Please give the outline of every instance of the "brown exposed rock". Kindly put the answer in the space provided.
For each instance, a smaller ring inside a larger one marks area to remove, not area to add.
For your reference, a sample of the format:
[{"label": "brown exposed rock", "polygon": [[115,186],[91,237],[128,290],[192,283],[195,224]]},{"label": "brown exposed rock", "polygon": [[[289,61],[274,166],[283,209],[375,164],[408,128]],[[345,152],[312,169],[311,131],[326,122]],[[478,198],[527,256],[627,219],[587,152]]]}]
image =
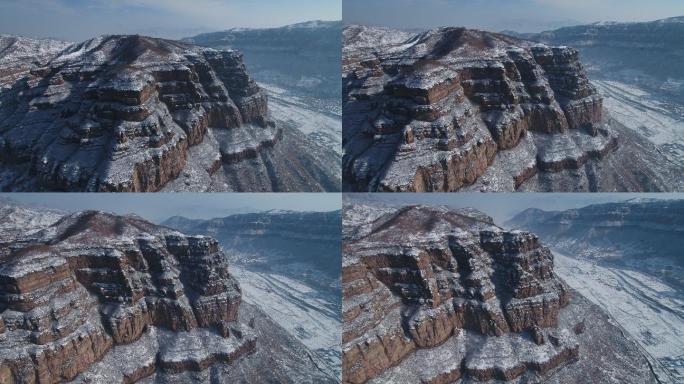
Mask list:
[{"label": "brown exposed rock", "polygon": [[544,344],[545,340],[544,335],[541,329],[541,328],[535,326],[535,327],[532,328],[532,335],[534,342],[538,345]]},{"label": "brown exposed rock", "polygon": [[[472,210],[453,210],[414,206],[378,212],[369,206],[345,206],[343,257],[343,383],[362,383],[371,381],[392,366],[418,364],[420,352],[442,347],[446,341],[455,345],[449,348],[464,349],[459,357],[455,355],[454,367],[436,370],[425,382],[438,383],[465,377],[477,380],[512,380],[530,371],[543,374],[574,359],[579,352],[577,343],[567,331],[558,329],[559,313],[569,302],[567,286],[553,273],[553,256],[533,234],[517,231],[506,231],[493,225],[490,218]],[[511,348],[511,356],[518,364],[503,367],[485,351],[498,348]],[[544,343],[546,329],[554,330],[553,338],[551,346]],[[465,352],[470,346],[480,355],[474,357]]]},{"label": "brown exposed rock", "polygon": [[[237,323],[241,294],[236,280],[230,275],[225,256],[214,239],[200,236],[187,236],[131,216],[122,217],[100,212],[82,212],[64,216],[26,233],[9,232],[0,236],[0,376],[3,383],[55,383],[72,380],[78,377],[102,377],[102,371],[122,382],[134,382],[159,371],[177,372],[204,369],[216,362],[229,362],[255,349],[256,340],[251,330],[242,327]],[[130,361],[128,366],[121,366],[121,355],[138,356],[140,361]],[[199,343],[205,345],[203,356],[186,346]]]},{"label": "brown exposed rock", "polygon": [[[538,171],[553,172],[578,166],[590,158],[599,158],[615,148],[617,139],[613,133],[602,126],[602,99],[590,83],[574,49],[566,47],[549,47],[494,33],[460,28],[444,28],[394,39],[402,33],[360,26],[348,26],[344,32],[345,45],[343,62],[344,134],[345,157],[343,161],[345,189],[352,191],[454,191],[473,184],[492,167],[501,168],[506,180],[499,180],[500,185],[487,185],[489,190],[516,188]],[[529,136],[534,148],[517,155],[517,159],[503,158],[506,151],[518,152],[522,140]],[[537,153],[555,153],[563,150],[553,166],[545,165],[546,156],[537,157]],[[515,166],[495,164],[495,157],[501,162],[515,161]],[[594,137],[593,143],[584,143],[584,136]]]},{"label": "brown exposed rock", "polygon": [[[43,65],[26,72],[1,89],[0,128],[0,166],[11,170],[15,180],[3,188],[70,191],[157,191],[177,178],[186,167],[190,148],[204,142],[209,130],[273,131],[268,118],[267,96],[249,76],[240,53],[233,51],[216,51],[174,41],[136,36],[105,36],[64,47],[59,52],[45,50],[32,59]],[[281,137],[270,133],[266,142],[231,141],[220,144],[224,147],[237,146],[255,155],[264,147],[273,146]],[[0,67],[19,64],[0,60]],[[238,162],[250,156],[238,156],[231,159]]]}]

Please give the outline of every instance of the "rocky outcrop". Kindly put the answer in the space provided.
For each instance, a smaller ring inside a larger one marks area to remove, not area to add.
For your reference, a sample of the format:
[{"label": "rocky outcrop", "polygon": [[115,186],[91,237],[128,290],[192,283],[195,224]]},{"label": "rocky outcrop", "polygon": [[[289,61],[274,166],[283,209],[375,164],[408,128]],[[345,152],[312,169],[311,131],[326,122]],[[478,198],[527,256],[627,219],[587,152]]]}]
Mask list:
[{"label": "rocky outcrop", "polygon": [[[0,379],[2,383],[114,382],[134,382],[156,373],[176,373],[202,370],[218,362],[228,363],[253,351],[257,345],[253,330],[237,321],[241,297],[240,288],[229,272],[226,258],[215,239],[199,236],[189,236],[155,225],[133,216],[117,216],[100,212],[88,211],[63,216],[44,222],[35,230],[0,236]],[[4,225],[13,219],[4,218]]]},{"label": "rocky outcrop", "polygon": [[[319,190],[336,183],[326,172],[305,164],[314,163],[300,147],[299,138],[270,122],[266,95],[249,76],[240,53],[231,50],[219,51],[178,42],[134,35],[130,36],[104,36],[68,46],[61,50],[36,48],[31,60],[10,51],[0,53],[0,67],[17,68],[12,78],[5,76],[0,94],[0,169],[0,190],[131,191],[186,190],[190,184],[199,190],[242,190],[261,189],[260,183],[247,179],[263,172],[271,189]],[[294,170],[284,170],[278,164],[286,160]]]},{"label": "rocky outcrop", "polygon": [[[413,206],[385,211],[362,205],[346,206],[344,215],[345,237],[343,247],[343,381],[347,383],[364,383],[380,375],[392,366],[404,371],[415,363],[416,356],[444,345],[453,356],[451,366],[437,369],[420,382],[443,383],[461,378],[478,381],[514,379],[530,371],[541,376],[578,358],[579,346],[571,331],[558,326],[560,313],[569,301],[568,287],[553,274],[553,256],[532,234],[518,231],[510,232],[495,226],[489,217],[471,210],[454,211],[420,206]],[[503,348],[507,353],[504,359],[497,351]],[[422,361],[429,366],[420,368],[430,370],[429,359]]]},{"label": "rocky outcrop", "polygon": [[443,28],[416,35],[402,34],[360,26],[351,26],[344,29],[343,71],[344,137],[345,156],[343,163],[345,189],[352,191],[454,191],[473,185],[482,190],[514,190],[537,173],[581,168],[587,161],[604,157],[617,146],[617,136],[603,123],[602,100],[588,80],[575,50],[567,47],[550,47],[499,34],[461,28]]},{"label": "rocky outcrop", "polygon": [[[267,98],[249,77],[238,53],[197,48],[172,41],[135,36],[106,36],[70,46],[25,77],[20,79],[2,94],[3,99],[12,101],[9,108],[2,108],[2,132],[3,162],[9,166],[24,166],[26,172],[36,179],[34,188],[52,190],[125,191],[156,191],[178,176],[185,166],[189,148],[202,142],[209,127],[221,129],[239,129],[249,123],[267,130]],[[34,140],[33,136],[39,134],[42,140]]]},{"label": "rocky outcrop", "polygon": [[[254,303],[262,308],[293,337],[301,341],[306,347],[299,350],[323,372],[338,382],[341,372],[341,263],[341,211],[311,212],[272,210],[261,212],[238,214],[206,220],[173,216],[161,224],[189,234],[207,235],[217,239],[225,253],[231,256],[229,260],[245,293],[244,301]],[[274,356],[280,361],[282,356]],[[267,366],[269,371],[275,370]]]}]

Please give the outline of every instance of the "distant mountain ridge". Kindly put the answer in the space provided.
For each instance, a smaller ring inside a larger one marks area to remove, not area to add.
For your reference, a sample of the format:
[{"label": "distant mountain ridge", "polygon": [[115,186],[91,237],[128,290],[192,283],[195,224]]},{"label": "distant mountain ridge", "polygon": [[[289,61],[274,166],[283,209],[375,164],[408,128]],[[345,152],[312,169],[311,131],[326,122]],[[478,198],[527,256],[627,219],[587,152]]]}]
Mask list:
[{"label": "distant mountain ridge", "polygon": [[684,57],[684,15],[650,22],[604,22],[560,28],[555,30],[538,33],[523,33],[507,32],[518,37],[553,45],[567,45],[579,50],[581,58],[585,63],[591,77],[624,81],[647,87],[652,90],[659,90],[684,100],[684,68],[681,64]]},{"label": "distant mountain ridge", "polygon": [[[217,238],[229,255],[233,251],[243,253],[249,253],[258,258],[265,268],[277,270],[279,265],[297,262],[309,265],[325,274],[328,279],[338,279],[341,266],[341,253],[339,245],[341,230],[341,210],[327,212],[311,212],[277,211],[231,215],[226,217],[207,220],[188,219],[183,217],[173,216],[161,224],[187,233],[211,235]],[[245,260],[236,260],[244,264]]]},{"label": "distant mountain ridge", "polygon": [[545,211],[537,209],[528,209],[515,216],[505,224],[509,227],[518,228],[535,232],[548,244],[564,253],[606,262],[637,266],[684,288],[683,274],[674,271],[684,271],[684,260],[681,256],[681,240],[684,236],[684,200],[649,200],[637,199],[623,202],[592,205],[583,208],[560,211]]},{"label": "distant mountain ridge", "polygon": [[257,81],[270,83],[289,89],[297,90],[305,94],[320,97],[339,99],[341,89],[340,74],[342,21],[325,21],[315,20],[274,28],[238,28],[218,32],[206,33],[183,39],[184,41],[219,49],[231,48],[239,50],[244,54],[246,62]]}]

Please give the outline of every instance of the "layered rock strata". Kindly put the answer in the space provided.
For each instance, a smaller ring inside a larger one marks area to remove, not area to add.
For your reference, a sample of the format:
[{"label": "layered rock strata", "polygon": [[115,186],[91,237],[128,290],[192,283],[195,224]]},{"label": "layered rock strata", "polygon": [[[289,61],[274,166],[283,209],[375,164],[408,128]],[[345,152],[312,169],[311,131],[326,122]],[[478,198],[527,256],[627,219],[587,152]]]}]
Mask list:
[{"label": "layered rock strata", "polygon": [[86,191],[157,191],[180,176],[187,168],[197,169],[208,178],[224,165],[229,166],[254,157],[281,140],[282,132],[268,121],[267,96],[248,75],[240,53],[202,48],[179,42],[136,36],[105,36],[70,45],[56,53],[37,44],[29,64],[16,53],[8,52],[1,63],[6,69],[30,67],[12,77],[4,76],[0,98],[0,140],[3,189]]},{"label": "layered rock strata", "polygon": [[189,236],[155,225],[133,216],[117,216],[100,212],[89,211],[61,216],[51,216],[25,232],[1,233],[0,242],[0,383],[114,382],[132,383],[156,373],[177,373],[203,370],[216,363],[229,363],[253,351],[257,343],[253,329],[237,321],[242,292],[229,272],[225,256],[214,239],[200,236]]},{"label": "layered rock strata", "polygon": [[[568,287],[553,273],[553,256],[531,233],[517,231],[509,232],[494,225],[490,218],[474,210],[450,210],[418,206],[381,210],[362,205],[345,206],[343,256],[343,382],[348,383],[363,383],[383,375],[391,375],[377,382],[392,382],[390,367],[397,367],[405,376],[417,359],[428,365],[420,382],[445,383],[459,380],[511,380],[524,375],[543,375],[578,358],[581,350],[572,330],[558,326],[560,313],[569,301]],[[450,361],[445,365],[430,370],[431,359],[421,355],[433,352],[440,347],[439,361]],[[444,352],[453,358],[444,359]]]},{"label": "layered rock strata", "polygon": [[443,28],[415,35],[360,26],[351,26],[344,29],[343,71],[344,133],[344,189],[352,191],[455,191],[475,184],[482,190],[515,190],[538,172],[556,172],[567,169],[578,169],[590,160],[603,158],[617,147],[617,137],[602,120],[602,100],[588,80],[575,50],[567,47],[548,47],[499,34],[461,28]]}]

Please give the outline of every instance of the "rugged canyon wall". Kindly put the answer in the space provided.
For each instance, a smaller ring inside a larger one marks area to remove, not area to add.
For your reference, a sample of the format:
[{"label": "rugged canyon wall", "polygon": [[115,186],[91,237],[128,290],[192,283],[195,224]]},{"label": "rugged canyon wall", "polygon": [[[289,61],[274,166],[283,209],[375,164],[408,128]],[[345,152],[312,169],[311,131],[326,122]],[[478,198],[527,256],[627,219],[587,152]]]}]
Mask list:
[{"label": "rugged canyon wall", "polygon": [[633,341],[625,337],[603,312],[572,290],[554,273],[554,257],[533,233],[519,231],[507,231],[495,225],[491,218],[474,209],[453,209],[423,206],[392,207],[355,202],[345,204],[343,216],[343,383],[417,383],[532,382],[570,383],[623,381],[633,383],[656,382],[647,362]]},{"label": "rugged canyon wall", "polygon": [[[345,211],[345,226],[354,227],[355,233],[347,235],[344,242],[343,282],[344,302],[343,363],[344,383],[362,383],[374,378],[387,369],[401,364],[417,351],[435,348],[450,340],[461,339],[465,350],[475,349],[479,342],[466,340],[469,334],[503,343],[519,343],[519,350],[506,357],[512,364],[504,366],[490,358],[469,356],[454,357],[450,370],[424,368],[424,382],[438,383],[454,381],[462,377],[508,380],[521,376],[529,369],[543,374],[578,357],[580,347],[570,331],[558,328],[559,313],[569,300],[568,287],[553,274],[553,258],[549,250],[541,246],[533,234],[522,232],[508,232],[496,227],[488,217],[473,211],[453,211],[417,206],[413,206],[382,214],[374,220],[365,219],[375,215],[368,206],[356,206]],[[524,332],[533,335],[533,340],[517,340]]]},{"label": "rugged canyon wall", "polygon": [[189,236],[155,225],[133,216],[119,216],[93,211],[64,215],[34,213],[30,211],[4,208],[3,212],[11,214],[3,220],[3,227],[19,226],[21,231],[3,231],[0,242],[0,381],[6,383],[111,382],[134,382],[156,373],[178,373],[203,370],[215,363],[232,361],[255,350],[256,340],[253,330],[237,321],[241,297],[240,288],[229,272],[225,256],[214,239],[200,236]]},{"label": "rugged canyon wall", "polygon": [[4,38],[0,44],[7,45],[0,55],[0,166],[2,170],[0,189],[8,190],[107,191],[210,190],[293,189],[301,190],[333,188],[336,181],[329,171],[318,167],[313,155],[301,149],[300,138],[269,121],[267,97],[248,74],[241,54],[235,51],[219,51],[178,42],[135,35],[131,36],[104,36],[64,47],[65,43],[35,41],[23,38]]},{"label": "rugged canyon wall", "polygon": [[[105,36],[69,46],[53,57],[40,52],[29,73],[16,79],[1,93],[3,107],[0,111],[0,138],[3,150],[2,165],[20,170],[16,183],[30,176],[36,189],[104,191],[156,191],[178,176],[185,166],[189,148],[202,142],[209,127],[229,129],[251,124],[267,129],[267,97],[248,76],[239,53],[202,49],[167,40],[137,36]],[[228,152],[228,159],[239,155]]]},{"label": "rugged canyon wall", "polygon": [[350,26],[344,29],[343,70],[344,137],[345,155],[343,165],[345,189],[352,191],[455,191],[472,185],[485,190],[515,190],[538,172],[555,172],[582,167],[588,160],[602,158],[617,147],[617,137],[602,120],[602,99],[590,83],[574,49],[566,47],[550,47],[499,34],[461,28],[442,28],[415,35],[361,26]]}]

